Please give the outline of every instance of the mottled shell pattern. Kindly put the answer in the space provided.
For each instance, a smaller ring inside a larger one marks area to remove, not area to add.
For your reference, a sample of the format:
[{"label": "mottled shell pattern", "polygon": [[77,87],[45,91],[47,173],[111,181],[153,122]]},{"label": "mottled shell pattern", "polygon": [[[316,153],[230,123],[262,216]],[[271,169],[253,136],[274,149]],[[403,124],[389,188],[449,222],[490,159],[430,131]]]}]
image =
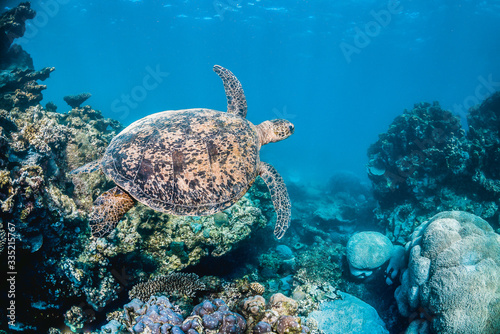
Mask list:
[{"label": "mottled shell pattern", "polygon": [[207,109],[185,109],[187,110],[165,111],[150,115],[133,123],[112,140],[101,162],[102,171],[112,179],[135,199],[157,210],[177,215],[210,215],[229,207],[242,197],[253,183],[258,173],[260,142],[254,125],[242,117],[233,114]]}]

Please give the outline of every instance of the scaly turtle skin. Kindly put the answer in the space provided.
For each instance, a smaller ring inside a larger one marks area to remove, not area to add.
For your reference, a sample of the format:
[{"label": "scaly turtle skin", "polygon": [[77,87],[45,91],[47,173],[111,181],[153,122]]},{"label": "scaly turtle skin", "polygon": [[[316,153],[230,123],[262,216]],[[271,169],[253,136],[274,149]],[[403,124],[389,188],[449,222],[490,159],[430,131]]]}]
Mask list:
[{"label": "scaly turtle skin", "polygon": [[135,203],[134,199],[156,210],[176,215],[210,215],[230,207],[242,197],[254,182],[257,176],[261,176],[269,188],[277,216],[275,235],[280,239],[290,224],[291,205],[283,179],[271,165],[260,161],[259,152],[262,145],[288,138],[294,131],[293,124],[285,120],[266,121],[256,126],[245,119],[247,108],[245,96],[240,83],[230,71],[216,65],[213,69],[223,80],[228,102],[228,113],[207,109],[190,109],[160,112],[143,118],[131,124],[112,140],[101,160],[90,163],[75,170],[72,174],[100,170],[113,180],[117,186],[98,197],[94,203],[90,221],[93,237],[103,237],[110,233],[122,217]]}]

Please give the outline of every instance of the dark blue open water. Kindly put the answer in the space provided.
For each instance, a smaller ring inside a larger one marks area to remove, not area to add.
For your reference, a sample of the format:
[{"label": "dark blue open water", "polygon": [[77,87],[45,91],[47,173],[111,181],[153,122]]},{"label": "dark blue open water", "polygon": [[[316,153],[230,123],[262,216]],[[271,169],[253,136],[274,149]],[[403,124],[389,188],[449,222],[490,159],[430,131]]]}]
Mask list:
[{"label": "dark blue open water", "polygon": [[[287,179],[320,180],[335,170],[350,170],[365,176],[366,149],[399,113],[421,101],[438,101],[446,108],[459,113],[500,87],[500,4],[494,0],[480,1],[442,0],[428,1],[288,1],[255,0],[173,1],[97,1],[51,0],[32,2],[38,17],[28,22],[28,29],[24,38],[18,41],[33,57],[36,68],[55,65],[56,69],[48,81],[43,103],[53,101],[63,110],[68,109],[62,99],[64,95],[91,92],[93,97],[87,102],[108,117],[117,118],[126,125],[150,113],[170,109],[201,107],[225,110],[226,103],[222,84],[211,68],[215,63],[231,69],[242,82],[249,104],[248,118],[255,123],[284,116],[296,124],[296,133],[286,141],[265,147],[261,159],[273,163]],[[149,69],[163,73],[157,81],[147,82],[145,90],[143,81]],[[130,103],[124,102],[124,95],[130,96]]]}]

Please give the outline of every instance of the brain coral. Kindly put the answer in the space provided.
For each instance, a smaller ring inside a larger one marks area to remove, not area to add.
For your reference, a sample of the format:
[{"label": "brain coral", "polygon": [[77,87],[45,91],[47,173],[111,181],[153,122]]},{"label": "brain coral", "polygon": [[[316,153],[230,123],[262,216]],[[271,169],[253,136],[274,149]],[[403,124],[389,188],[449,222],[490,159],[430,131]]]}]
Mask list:
[{"label": "brain coral", "polygon": [[411,241],[406,245],[409,256],[409,265],[402,277],[402,285],[396,290],[395,294],[400,312],[403,316],[414,318],[416,314],[423,314],[425,319],[415,319],[410,327],[420,329],[419,333],[427,333],[429,327],[432,332],[443,333],[500,333],[500,235],[496,234],[488,223],[479,217],[465,212],[457,211],[447,211],[436,215],[422,225],[413,233]]}]

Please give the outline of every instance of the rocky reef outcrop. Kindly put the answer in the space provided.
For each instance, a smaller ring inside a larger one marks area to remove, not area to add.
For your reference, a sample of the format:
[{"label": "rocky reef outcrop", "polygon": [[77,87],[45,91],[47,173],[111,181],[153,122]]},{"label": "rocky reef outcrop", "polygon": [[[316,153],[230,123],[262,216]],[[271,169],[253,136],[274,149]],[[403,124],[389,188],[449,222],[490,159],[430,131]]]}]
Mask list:
[{"label": "rocky reef outcrop", "polygon": [[500,115],[500,93],[495,93],[480,105],[471,109],[468,116],[469,128],[466,134],[458,117],[440,107],[438,103],[429,104],[425,103],[418,104],[411,110],[407,110],[393,121],[386,133],[380,134],[377,142],[370,146],[368,152],[369,162],[367,167],[368,175],[371,180],[378,205],[375,211],[376,218],[380,226],[386,229],[386,233],[395,243],[405,244],[414,228],[438,212],[449,210],[462,210],[479,215],[487,220],[496,228],[500,227],[498,208],[500,204],[500,176],[495,166],[499,158],[498,120]]},{"label": "rocky reef outcrop", "polygon": [[475,215],[458,211],[439,213],[417,228],[406,248],[410,263],[402,276],[402,284],[397,289],[395,295],[400,313],[411,320],[407,333],[500,333],[500,235],[496,233],[486,221]]},{"label": "rocky reef outcrop", "polygon": [[36,14],[29,2],[24,2],[2,14],[0,18],[0,56],[0,70],[21,69],[33,69],[33,62],[28,53],[23,50],[21,46],[15,44],[11,45],[15,39],[23,36],[25,32],[25,21],[34,18]]}]

